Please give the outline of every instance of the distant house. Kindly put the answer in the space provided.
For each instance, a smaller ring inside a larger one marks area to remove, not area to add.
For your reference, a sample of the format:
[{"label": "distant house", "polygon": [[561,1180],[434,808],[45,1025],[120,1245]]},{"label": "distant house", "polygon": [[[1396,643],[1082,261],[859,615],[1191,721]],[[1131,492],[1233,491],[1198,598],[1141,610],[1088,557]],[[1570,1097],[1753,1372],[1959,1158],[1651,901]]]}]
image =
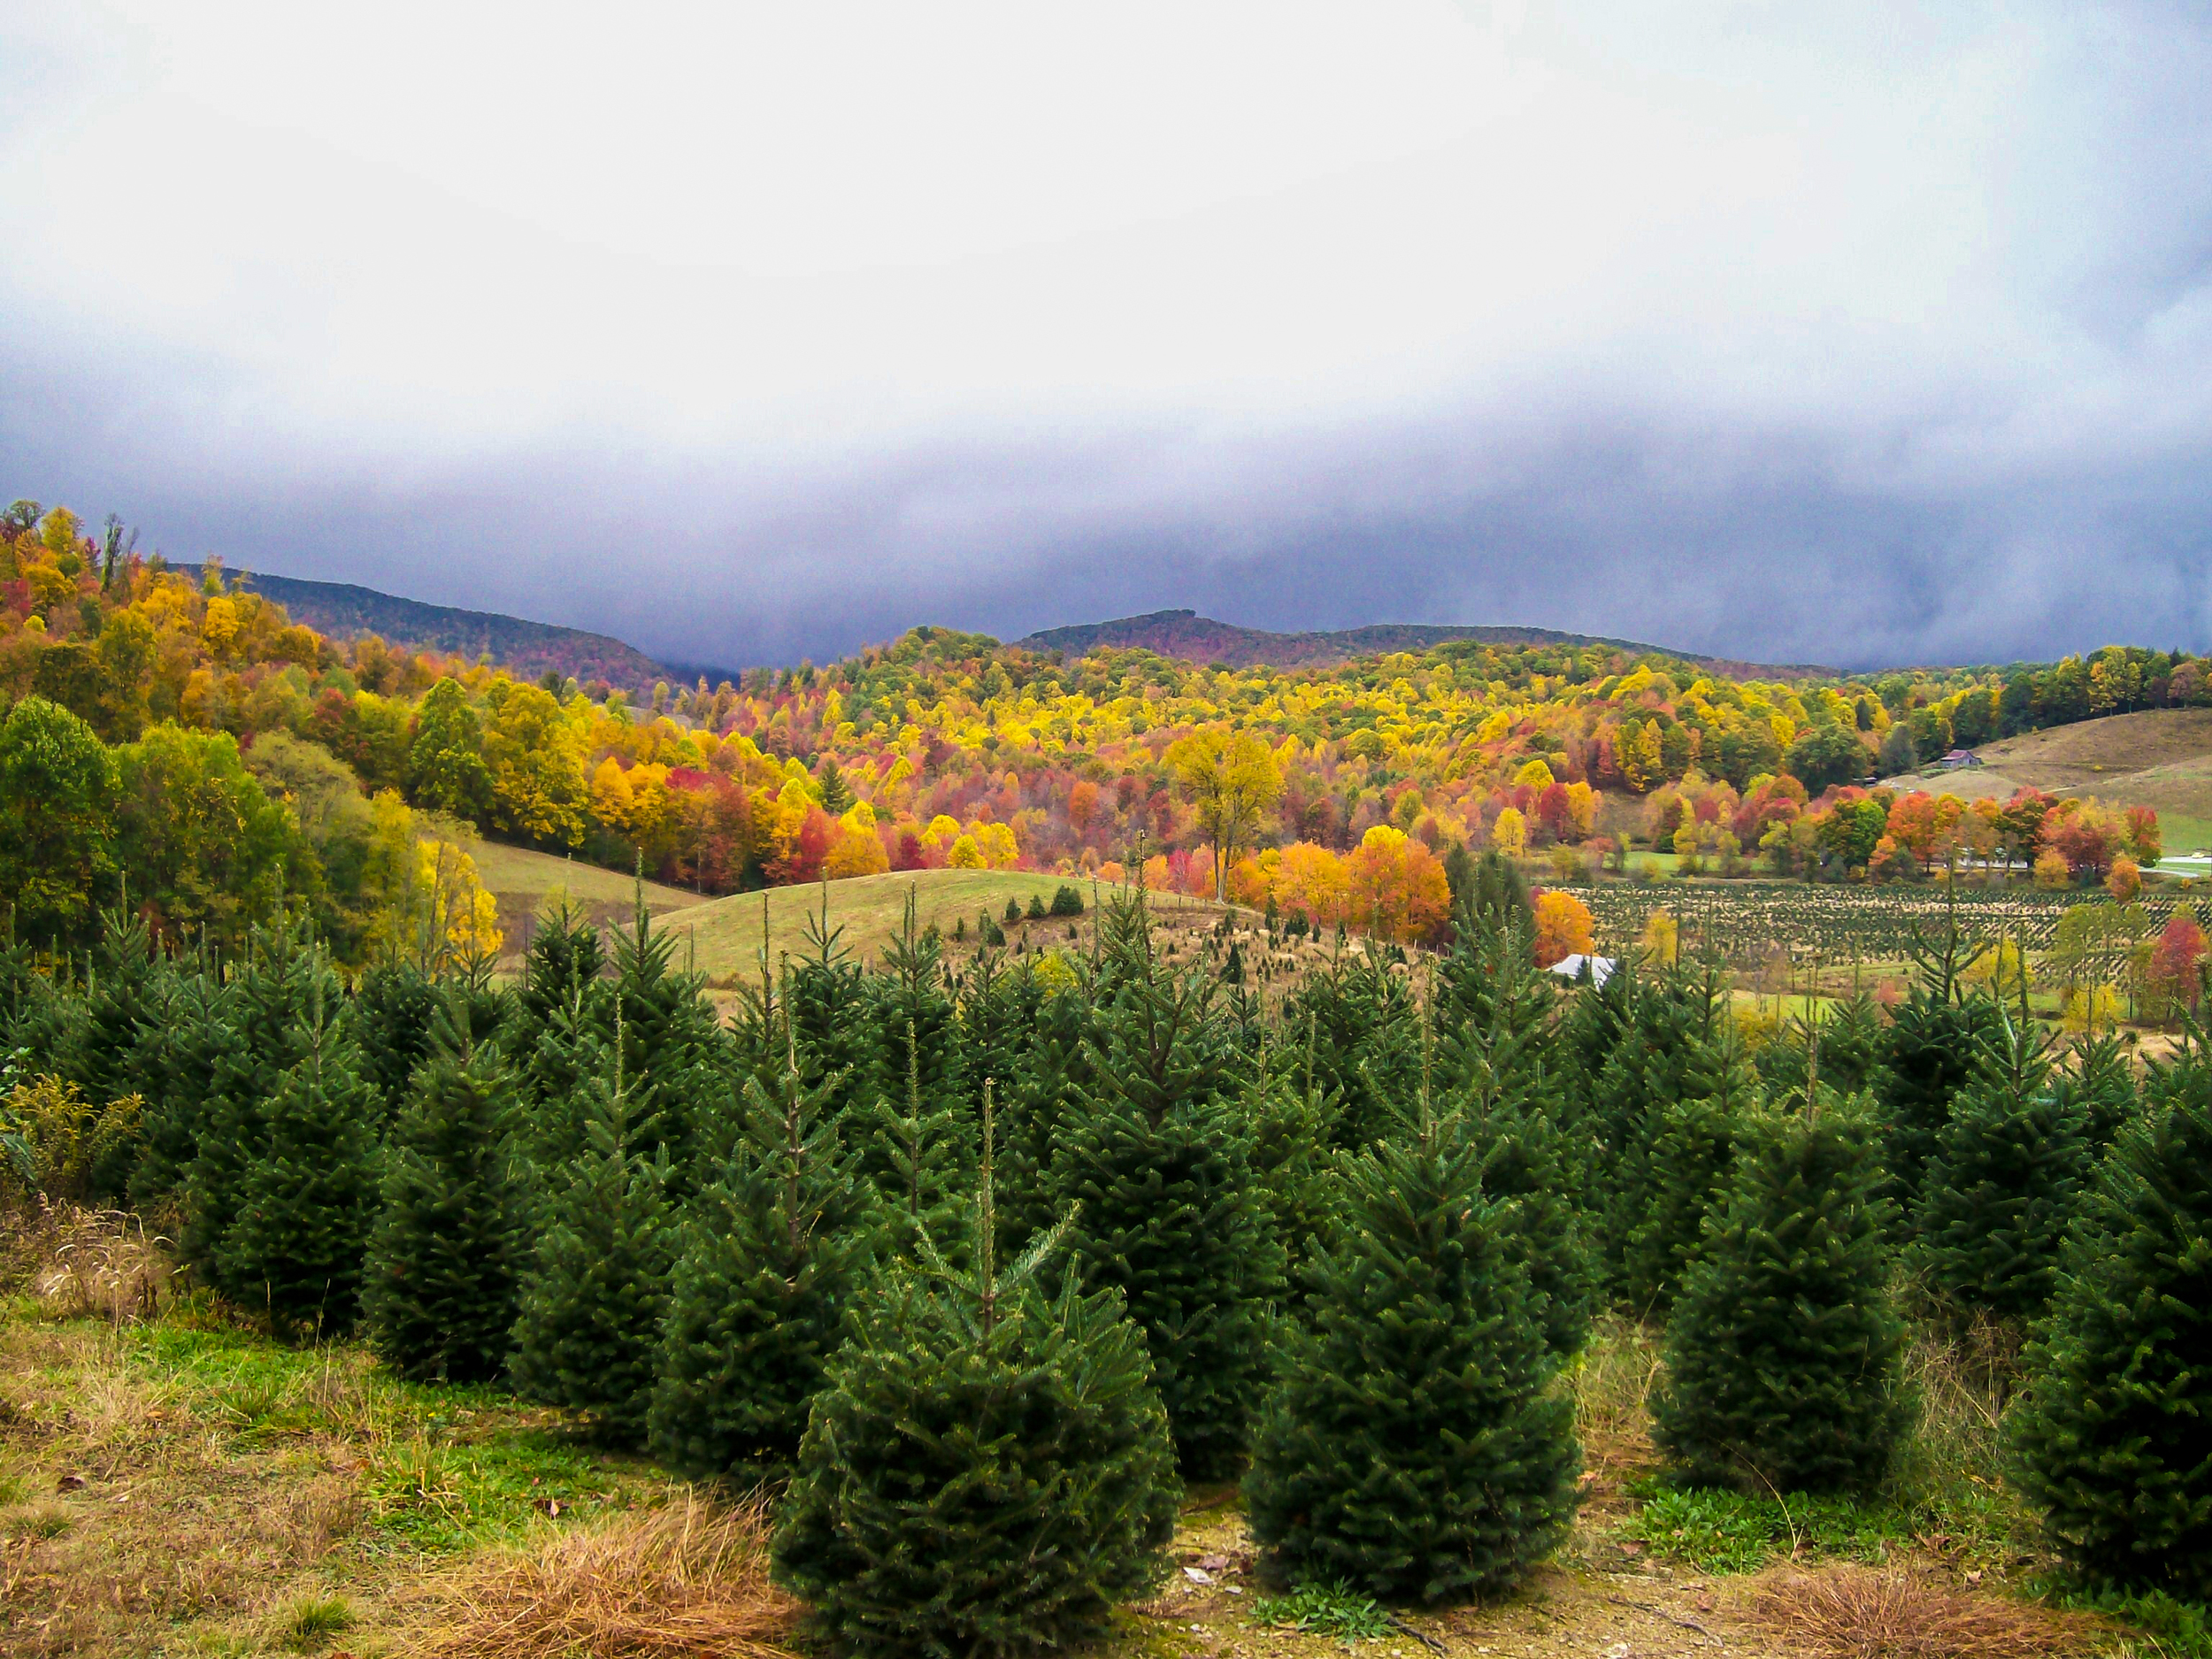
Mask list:
[{"label": "distant house", "polygon": [[1586,975],[1594,985],[1602,987],[1616,966],[1613,959],[1578,953],[1564,957],[1551,965],[1548,972],[1571,981],[1579,981]]},{"label": "distant house", "polygon": [[1984,763],[1978,755],[1971,750],[1955,749],[1943,756],[1938,764],[1943,771],[1954,771],[1982,767]]}]

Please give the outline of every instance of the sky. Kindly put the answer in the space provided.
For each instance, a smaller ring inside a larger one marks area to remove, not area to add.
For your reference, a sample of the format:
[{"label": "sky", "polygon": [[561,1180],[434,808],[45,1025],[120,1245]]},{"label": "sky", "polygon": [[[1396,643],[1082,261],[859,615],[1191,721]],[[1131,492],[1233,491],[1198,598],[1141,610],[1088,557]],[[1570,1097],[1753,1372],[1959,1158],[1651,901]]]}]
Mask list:
[{"label": "sky", "polygon": [[2212,15],[2188,4],[1947,4],[1244,3],[593,5],[0,3],[0,492],[121,517],[160,551],[609,631],[668,659],[728,666],[831,657],[926,620],[1000,635],[1173,606],[1276,629],[1409,621],[1548,626],[1746,658],[1857,666],[2044,658],[2108,642],[2212,649]]}]

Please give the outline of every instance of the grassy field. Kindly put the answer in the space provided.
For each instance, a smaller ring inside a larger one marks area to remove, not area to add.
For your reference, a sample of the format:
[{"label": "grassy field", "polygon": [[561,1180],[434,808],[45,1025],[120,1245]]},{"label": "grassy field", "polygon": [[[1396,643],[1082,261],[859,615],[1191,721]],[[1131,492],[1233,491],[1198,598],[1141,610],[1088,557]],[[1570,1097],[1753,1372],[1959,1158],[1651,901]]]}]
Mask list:
[{"label": "grassy field", "polygon": [[[111,1218],[66,1210],[0,1217],[0,1651],[12,1655],[442,1655],[443,1659],[611,1659],[708,1653],[770,1659],[810,1652],[792,1602],[766,1582],[762,1510],[734,1494],[687,1486],[648,1460],[595,1446],[559,1416],[494,1390],[397,1383],[357,1344],[284,1348],[257,1334],[201,1294],[180,1294],[161,1249]],[[1910,1455],[1889,1489],[1861,1504],[1672,1490],[1657,1479],[1647,1403],[1663,1370],[1653,1332],[1608,1319],[1567,1377],[1587,1469],[1574,1532],[1527,1589],[1494,1604],[1390,1614],[1352,1590],[1310,1585],[1293,1596],[1263,1578],[1234,1487],[1194,1489],[1183,1508],[1167,1585],[1123,1615],[1094,1659],[1338,1659],[1352,1647],[1369,1659],[1570,1658],[1688,1659],[1717,1651],[1776,1659],[1903,1652],[1933,1659],[2081,1653],[2105,1646],[2096,1627],[2016,1596],[2042,1561],[1999,1472],[1987,1369],[1923,1342],[1909,1366],[1924,1415]],[[1988,1644],[1931,1645],[1916,1634],[1963,1611]]]},{"label": "grassy field", "polygon": [[[1040,872],[938,870],[892,873],[725,897],[670,915],[663,925],[678,938],[678,954],[710,978],[726,983],[758,975],[764,924],[770,963],[805,954],[809,918],[821,917],[826,895],[828,927],[841,931],[838,942],[858,962],[872,962],[899,932],[909,892],[915,895],[918,922],[949,939],[959,924],[972,937],[981,911],[1001,918],[1010,898],[1025,911],[1033,897],[1049,904],[1056,888],[1066,880],[1082,894],[1087,913],[1079,926],[1087,933],[1095,902],[1108,892],[1087,881]],[[1218,910],[1199,900],[1154,895],[1156,909],[1211,916]],[[1039,933],[1038,944],[1066,941],[1067,918],[1026,925]]]}]

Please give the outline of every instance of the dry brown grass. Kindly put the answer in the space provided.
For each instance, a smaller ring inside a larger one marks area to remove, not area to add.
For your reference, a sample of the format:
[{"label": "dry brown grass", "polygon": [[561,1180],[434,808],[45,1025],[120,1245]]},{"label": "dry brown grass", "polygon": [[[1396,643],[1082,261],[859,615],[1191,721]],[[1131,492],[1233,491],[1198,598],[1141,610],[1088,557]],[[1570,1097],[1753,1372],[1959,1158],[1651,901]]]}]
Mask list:
[{"label": "dry brown grass", "polygon": [[1650,1396],[1663,1364],[1656,1336],[1647,1326],[1610,1315],[1601,1317],[1572,1371],[1577,1432],[1583,1447],[1586,1467],[1602,1480],[1616,1481],[1649,1469],[1657,1461],[1650,1435]]},{"label": "dry brown grass", "polygon": [[533,1655],[577,1655],[596,1659],[787,1659],[799,1605],[770,1582],[764,1513],[757,1504],[724,1509],[688,1497],[656,1510],[624,1514],[588,1527],[550,1532],[527,1548],[492,1552],[458,1572],[429,1581],[419,1593],[414,1650],[441,1659],[530,1659]]},{"label": "dry brown grass", "polygon": [[1838,1564],[1815,1571],[1783,1567],[1763,1574],[1750,1585],[1746,1610],[1752,1624],[1793,1646],[1832,1659],[2047,1659],[2093,1651],[2108,1631],[2102,1622],[2086,1615],[2053,1610],[1993,1594],[1959,1591],[1897,1570]]}]

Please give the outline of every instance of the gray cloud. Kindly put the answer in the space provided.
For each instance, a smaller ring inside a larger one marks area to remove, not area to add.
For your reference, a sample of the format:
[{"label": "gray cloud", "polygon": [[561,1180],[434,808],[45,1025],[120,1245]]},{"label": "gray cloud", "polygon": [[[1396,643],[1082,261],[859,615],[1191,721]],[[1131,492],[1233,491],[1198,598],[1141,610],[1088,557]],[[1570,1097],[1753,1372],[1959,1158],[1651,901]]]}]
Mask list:
[{"label": "gray cloud", "polygon": [[[2192,10],[1962,7],[1936,24],[1906,10],[1880,28],[1743,21],[1725,5],[1670,17],[1628,6],[1578,30],[1540,14],[1469,73],[1496,76],[1456,97],[1425,81],[1386,144],[1354,123],[1278,180],[1267,143],[1231,144],[1204,120],[1204,76],[1185,89],[1199,188],[1174,183],[1175,147],[1053,204],[1053,238],[1030,245],[1001,201],[1052,175],[946,196],[925,255],[842,268],[759,266],[741,214],[689,229],[680,269],[609,244],[564,257],[563,230],[347,159],[314,161],[355,134],[311,126],[301,158],[210,125],[207,152],[300,170],[333,193],[304,208],[297,256],[227,200],[219,236],[21,238],[0,287],[0,487],[138,522],[174,557],[231,562],[611,631],[668,657],[728,664],[822,658],[926,619],[1012,636],[1039,626],[1187,604],[1233,621],[1292,629],[1381,620],[1526,623],[1644,639],[1692,650],[1848,665],[2036,657],[2112,641],[2212,649],[2212,35]],[[48,132],[0,116],[0,206],[35,225],[41,204],[69,188],[127,208],[126,157],[106,157],[88,125]],[[768,208],[792,244],[864,245],[807,218],[807,157]],[[45,45],[46,111],[65,104],[82,44]],[[822,214],[865,168],[821,161]],[[1389,53],[1378,52],[1371,111],[1392,107]],[[410,242],[425,227],[468,227],[464,240]]]}]

